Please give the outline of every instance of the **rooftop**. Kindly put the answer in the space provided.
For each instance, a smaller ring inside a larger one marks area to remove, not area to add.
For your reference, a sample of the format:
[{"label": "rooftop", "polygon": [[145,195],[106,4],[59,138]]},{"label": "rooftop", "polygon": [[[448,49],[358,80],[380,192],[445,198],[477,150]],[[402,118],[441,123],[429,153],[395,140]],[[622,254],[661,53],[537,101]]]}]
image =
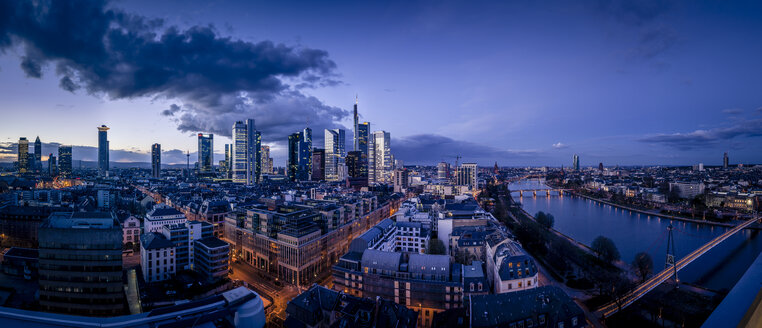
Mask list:
[{"label": "rooftop", "polygon": [[43,221],[40,227],[43,228],[54,228],[65,229],[69,228],[76,229],[110,229],[120,225],[114,216],[108,212],[56,212],[51,214],[49,218]]}]

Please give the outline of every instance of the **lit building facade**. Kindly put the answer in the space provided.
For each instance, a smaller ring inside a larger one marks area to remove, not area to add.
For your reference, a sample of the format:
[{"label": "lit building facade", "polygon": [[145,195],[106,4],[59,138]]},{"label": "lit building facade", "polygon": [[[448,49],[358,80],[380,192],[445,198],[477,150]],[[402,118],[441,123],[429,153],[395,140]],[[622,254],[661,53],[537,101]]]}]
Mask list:
[{"label": "lit building facade", "polygon": [[213,173],[213,134],[209,134],[205,135],[202,133],[198,133],[198,169],[200,174],[206,174]]},{"label": "lit building facade", "polygon": [[64,177],[70,177],[72,174],[72,146],[59,146],[58,153],[59,168],[60,174]]},{"label": "lit building facade", "polygon": [[344,164],[344,157],[346,156],[345,145],[345,131],[342,129],[331,129],[333,130],[326,129],[324,134],[325,160],[326,164],[325,173],[327,181],[339,181]]},{"label": "lit building facade", "polygon": [[98,166],[100,174],[106,174],[109,170],[109,143],[107,133],[109,129],[106,125],[101,125],[98,129]]},{"label": "lit building facade", "polygon": [[27,173],[29,169],[29,154],[28,156],[29,143],[26,137],[20,137],[18,144],[18,172],[21,174]]},{"label": "lit building facade", "polygon": [[369,181],[379,183],[387,183],[392,181],[393,159],[390,148],[390,133],[385,131],[375,131],[372,135],[371,143],[369,146],[369,156],[370,160],[369,171]]},{"label": "lit building facade", "polygon": [[161,148],[160,144],[156,143],[152,145],[152,177],[156,178],[160,178],[161,170]]}]

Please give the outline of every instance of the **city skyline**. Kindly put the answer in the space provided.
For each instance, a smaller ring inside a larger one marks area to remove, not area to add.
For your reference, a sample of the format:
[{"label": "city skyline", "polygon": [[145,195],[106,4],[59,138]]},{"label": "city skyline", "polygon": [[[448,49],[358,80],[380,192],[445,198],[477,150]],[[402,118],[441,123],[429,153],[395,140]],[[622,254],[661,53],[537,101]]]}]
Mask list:
[{"label": "city skyline", "polygon": [[[395,157],[409,164],[433,164],[457,155],[485,166],[496,162],[506,166],[569,166],[572,154],[580,154],[581,166],[610,165],[723,165],[721,153],[729,151],[731,164],[762,162],[758,149],[762,132],[762,99],[756,94],[762,75],[754,57],[761,46],[756,40],[762,30],[759,4],[667,3],[647,1],[626,5],[619,2],[588,3],[502,4],[480,3],[469,6],[449,3],[408,6],[391,5],[374,16],[375,5],[327,5],[299,12],[279,23],[271,15],[286,9],[276,4],[232,4],[205,9],[139,1],[124,3],[85,3],[93,12],[125,12],[143,20],[162,19],[149,26],[132,26],[142,41],[161,48],[168,45],[142,34],[150,31],[182,40],[187,46],[176,54],[191,55],[194,38],[208,37],[224,52],[239,44],[248,48],[247,57],[269,49],[278,54],[265,65],[273,71],[242,76],[230,73],[230,67],[215,67],[232,78],[229,85],[215,80],[187,86],[181,70],[204,75],[205,63],[171,65],[164,85],[112,85],[89,75],[95,70],[60,48],[47,34],[30,35],[13,26],[0,30],[2,45],[0,84],[8,93],[0,102],[7,123],[0,138],[0,162],[14,162],[18,138],[39,136],[43,139],[42,154],[56,153],[55,144],[74,145],[74,160],[95,160],[88,147],[97,147],[90,127],[108,125],[112,162],[150,162],[151,144],[165,144],[164,163],[184,164],[186,150],[194,151],[196,133],[217,134],[214,163],[224,158],[224,145],[232,143],[230,127],[235,121],[254,118],[262,134],[262,144],[270,146],[276,167],[286,165],[287,135],[308,125],[315,131],[338,128],[353,132],[352,106],[359,95],[360,120],[372,122],[374,131],[390,131]],[[146,67],[144,54],[112,45],[102,56],[130,55],[127,65],[136,71]],[[337,17],[370,20],[355,31],[341,31]],[[65,11],[56,4],[48,15],[79,15],[79,11]],[[26,125],[29,115],[58,118]],[[70,38],[90,27],[77,25],[68,28]],[[245,11],[256,23],[228,13]],[[212,91],[214,100],[202,97],[195,89]],[[327,17],[319,20],[307,13],[323,13]],[[2,11],[24,18],[24,11]],[[416,56],[410,56],[394,49],[410,49]],[[43,32],[55,31],[56,26],[44,25]],[[326,22],[322,29],[304,28]],[[384,30],[392,16],[397,23]],[[323,144],[320,132],[312,142]],[[541,23],[552,19],[557,27]],[[283,67],[288,62],[300,63],[293,67]],[[496,24],[506,18],[514,23]],[[67,69],[52,70],[58,64]]]}]

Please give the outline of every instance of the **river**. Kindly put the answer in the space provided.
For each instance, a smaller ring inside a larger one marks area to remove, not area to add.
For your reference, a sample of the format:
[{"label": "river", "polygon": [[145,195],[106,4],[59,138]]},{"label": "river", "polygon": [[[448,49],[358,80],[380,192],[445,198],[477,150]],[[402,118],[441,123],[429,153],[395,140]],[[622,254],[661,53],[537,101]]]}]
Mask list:
[{"label": "river", "polygon": [[[511,194],[516,201],[521,202],[524,209],[533,215],[539,211],[553,214],[555,221],[555,229],[589,246],[599,234],[614,240],[623,261],[630,263],[638,252],[645,251],[651,254],[654,261],[654,270],[658,272],[663,269],[666,257],[668,227],[671,222],[675,228],[673,232],[678,259],[696,249],[710,240],[728,230],[730,228],[670,220],[622,209],[584,198],[567,195],[560,197],[553,192],[549,198],[543,192],[535,197],[530,193],[525,193],[522,199],[517,192]],[[736,283],[762,250],[762,238],[759,231],[746,229],[735,234],[690,264],[678,273],[680,280],[715,290],[730,289]],[[512,190],[548,188],[537,180],[515,183],[508,186]]]}]

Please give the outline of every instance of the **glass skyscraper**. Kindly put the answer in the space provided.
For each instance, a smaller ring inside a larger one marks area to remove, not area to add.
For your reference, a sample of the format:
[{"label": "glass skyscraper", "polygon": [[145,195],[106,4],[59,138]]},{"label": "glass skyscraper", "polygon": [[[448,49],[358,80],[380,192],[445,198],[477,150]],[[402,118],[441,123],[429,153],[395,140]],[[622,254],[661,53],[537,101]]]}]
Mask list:
[{"label": "glass skyscraper", "polygon": [[325,159],[325,179],[328,181],[336,181],[340,179],[340,172],[343,168],[344,162],[344,157],[346,156],[345,147],[345,131],[342,129],[326,129],[324,135]]},{"label": "glass skyscraper", "polygon": [[204,135],[203,133],[198,133],[198,168],[200,174],[206,174],[213,173],[213,134]]},{"label": "glass skyscraper", "polygon": [[152,145],[152,176],[155,178],[159,178],[161,173],[161,148],[160,144],[156,143]]},{"label": "glass skyscraper", "polygon": [[391,182],[392,178],[393,162],[390,149],[390,133],[385,131],[378,131],[373,132],[371,145],[369,146],[370,152],[369,156],[370,160],[369,171],[369,182]]},{"label": "glass skyscraper", "polygon": [[255,129],[255,121],[252,119],[248,119],[246,122],[240,121],[235,122],[232,128],[233,143],[231,156],[232,160],[232,177],[233,181],[239,183],[254,184],[259,182],[262,170],[261,159],[261,133]]},{"label": "glass skyscraper", "polygon": [[36,172],[40,172],[42,168],[41,153],[42,155],[41,148],[42,148],[41,143],[39,136],[37,136],[35,142],[34,147],[35,145],[34,154],[34,169]]},{"label": "glass skyscraper", "polygon": [[303,131],[294,133],[289,136],[289,144],[287,170],[289,178],[293,181],[309,181],[312,169],[312,132],[310,128],[305,128]]},{"label": "glass skyscraper", "polygon": [[60,174],[65,177],[70,177],[72,174],[72,146],[59,146],[58,153],[59,168]]},{"label": "glass skyscraper", "polygon": [[98,166],[100,174],[106,174],[109,169],[109,142],[107,136],[107,131],[110,129],[105,125],[101,125],[103,126],[98,127]]},{"label": "glass skyscraper", "polygon": [[26,137],[20,137],[18,144],[18,171],[20,174],[27,173],[29,166],[29,159],[28,150],[29,146],[28,141]]},{"label": "glass skyscraper", "polygon": [[361,171],[360,173],[362,177],[368,177],[369,162],[370,156],[369,158],[370,134],[370,122],[365,122],[358,124],[357,135],[357,141],[358,147],[357,151],[361,152],[360,164],[361,166]]}]

